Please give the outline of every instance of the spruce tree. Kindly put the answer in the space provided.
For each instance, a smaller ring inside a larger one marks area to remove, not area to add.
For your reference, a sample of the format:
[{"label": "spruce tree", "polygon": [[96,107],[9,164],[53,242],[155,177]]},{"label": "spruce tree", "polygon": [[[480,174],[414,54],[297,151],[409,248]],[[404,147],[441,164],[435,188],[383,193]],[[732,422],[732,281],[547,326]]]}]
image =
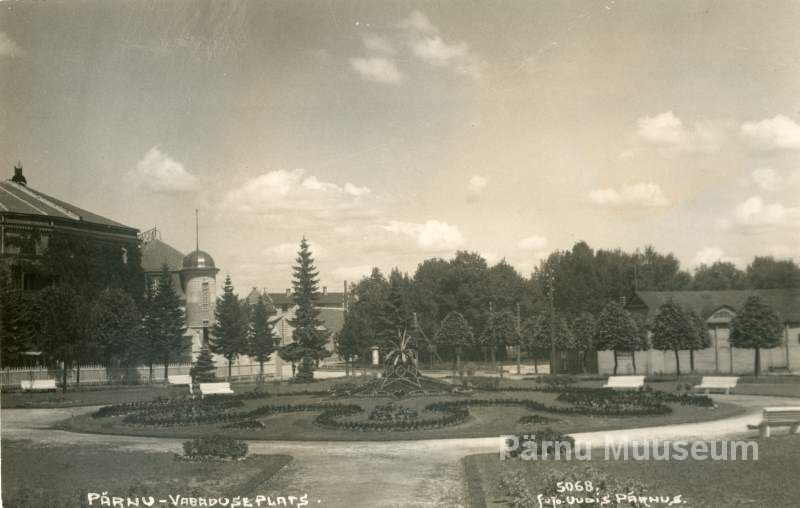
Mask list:
[{"label": "spruce tree", "polygon": [[206,344],[204,344],[201,349],[199,354],[194,364],[189,371],[192,378],[193,384],[212,382],[216,381],[216,367],[211,352]]},{"label": "spruce tree", "polygon": [[751,348],[755,350],[754,361],[754,376],[760,376],[760,349],[765,348],[769,349],[779,346],[782,342],[783,327],[778,316],[772,308],[758,296],[750,296],[731,323],[730,343],[733,347],[742,348]]},{"label": "spruce tree", "polygon": [[258,301],[254,306],[251,313],[251,318],[249,334],[249,353],[255,360],[259,362],[259,377],[263,380],[264,372],[264,363],[269,361],[273,353],[276,349],[277,338],[274,333],[272,324],[270,321],[270,315],[266,304],[263,295],[259,295]]},{"label": "spruce tree", "polygon": [[210,343],[211,352],[222,355],[228,362],[228,377],[230,380],[233,361],[241,354],[247,353],[247,338],[248,326],[246,313],[238,297],[234,292],[234,288],[229,275],[227,276],[223,288],[223,295],[218,298],[215,310],[215,322],[212,328]]},{"label": "spruce tree", "polygon": [[168,380],[169,363],[187,352],[191,347],[185,336],[186,329],[185,314],[179,298],[172,285],[172,278],[168,266],[164,263],[158,282],[158,288],[152,299],[152,306],[148,309],[151,314],[146,320],[153,321],[155,326],[153,339],[155,351],[164,364],[164,382]]},{"label": "spruce tree", "polygon": [[303,357],[296,377],[298,381],[313,381],[313,371],[315,367],[315,362],[327,356],[326,344],[328,339],[328,333],[322,329],[323,322],[318,318],[320,312],[315,303],[318,293],[318,280],[319,274],[314,265],[314,260],[307,241],[303,236],[294,268],[293,280],[295,315],[288,323],[293,327],[293,338],[301,350]]}]

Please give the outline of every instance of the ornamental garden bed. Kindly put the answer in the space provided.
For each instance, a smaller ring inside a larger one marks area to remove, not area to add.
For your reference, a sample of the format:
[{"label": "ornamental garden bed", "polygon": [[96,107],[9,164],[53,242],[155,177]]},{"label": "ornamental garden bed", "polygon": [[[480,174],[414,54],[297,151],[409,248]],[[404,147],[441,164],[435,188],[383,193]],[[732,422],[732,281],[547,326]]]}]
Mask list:
[{"label": "ornamental garden bed", "polygon": [[208,397],[202,400],[178,399],[104,407],[92,415],[79,416],[63,424],[67,429],[87,432],[172,437],[189,437],[217,433],[241,439],[290,440],[375,440],[483,437],[525,432],[533,424],[555,422],[558,429],[564,432],[573,432],[638,427],[717,419],[741,413],[736,406],[725,404],[709,407],[710,400],[702,396],[688,398],[668,393],[625,392],[567,387],[558,391],[521,383],[507,391],[500,386],[467,394],[420,395],[397,400],[390,397],[332,396],[326,391],[300,391],[293,393],[241,393],[234,396]]}]

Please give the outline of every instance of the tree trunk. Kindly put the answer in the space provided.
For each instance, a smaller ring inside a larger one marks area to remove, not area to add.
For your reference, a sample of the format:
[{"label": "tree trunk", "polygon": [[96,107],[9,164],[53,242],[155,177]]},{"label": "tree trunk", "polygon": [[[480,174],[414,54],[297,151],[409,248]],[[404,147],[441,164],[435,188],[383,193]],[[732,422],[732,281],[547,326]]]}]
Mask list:
[{"label": "tree trunk", "polygon": [[459,374],[461,371],[461,357],[460,359],[461,352],[461,348],[459,345],[456,350],[456,367]]},{"label": "tree trunk", "polygon": [[681,375],[680,368],[679,350],[675,348],[674,352],[676,363],[676,372],[679,379]]},{"label": "tree trunk", "polygon": [[165,357],[164,360],[164,383],[168,383],[168,371],[169,361],[169,357]]},{"label": "tree trunk", "polygon": [[516,348],[517,364],[517,374],[521,376],[521,346],[517,344]]},{"label": "tree trunk", "polygon": [[492,370],[496,370],[496,356],[495,347],[492,347],[491,350],[491,368]]},{"label": "tree trunk", "polygon": [[760,374],[760,348],[756,347],[755,350],[755,367],[754,371],[755,373],[755,377],[758,377]]},{"label": "tree trunk", "polygon": [[259,376],[263,381],[264,373],[264,362],[262,359],[260,362]]},{"label": "tree trunk", "polygon": [[631,354],[633,370],[634,374],[638,373],[637,372],[636,360],[635,355],[635,351],[632,351]]},{"label": "tree trunk", "polygon": [[232,368],[232,359],[230,358],[228,358],[228,373],[227,378],[230,383],[231,378]]},{"label": "tree trunk", "polygon": [[80,384],[80,363],[77,363],[76,366],[76,386],[79,386]]},{"label": "tree trunk", "polygon": [[66,394],[67,388],[67,377],[68,367],[67,362],[63,362],[62,377],[62,393]]},{"label": "tree trunk", "polygon": [[694,349],[690,349],[690,372],[693,373],[694,373],[695,369],[694,358]]},{"label": "tree trunk", "polygon": [[613,350],[614,367],[613,371],[613,375],[617,375],[618,367],[618,362],[617,351],[615,350]]},{"label": "tree trunk", "polygon": [[538,374],[538,358],[536,354],[536,351],[533,351],[533,355],[534,369],[534,373],[537,374]]},{"label": "tree trunk", "polygon": [[148,364],[149,370],[149,383],[152,384],[153,380],[153,363],[151,360]]}]

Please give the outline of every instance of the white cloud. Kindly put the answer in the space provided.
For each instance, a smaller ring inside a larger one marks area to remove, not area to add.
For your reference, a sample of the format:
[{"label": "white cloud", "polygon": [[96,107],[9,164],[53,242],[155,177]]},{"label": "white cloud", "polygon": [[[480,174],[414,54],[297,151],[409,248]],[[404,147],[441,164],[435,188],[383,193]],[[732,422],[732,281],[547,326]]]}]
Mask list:
[{"label": "white cloud", "polygon": [[405,81],[405,76],[397,67],[394,60],[381,57],[373,57],[369,58],[350,58],[351,67],[364,79],[372,82],[389,85],[399,85]]},{"label": "white cloud", "polygon": [[438,28],[432,24],[426,15],[419,11],[415,10],[406,18],[399,23],[399,27],[406,30],[413,31],[428,35],[432,35],[438,33]]},{"label": "white cloud", "polygon": [[743,137],[749,141],[754,148],[764,150],[800,150],[800,125],[790,118],[783,115],[777,115],[770,119],[766,119],[756,122],[747,122],[742,124],[740,130]]},{"label": "white cloud", "polygon": [[156,193],[172,194],[197,190],[199,186],[198,178],[186,170],[184,165],[162,152],[159,147],[155,146],[149,150],[141,160],[124,176],[123,181],[127,184],[144,188]]},{"label": "white cloud", "polygon": [[765,203],[761,197],[754,196],[747,199],[736,206],[730,219],[720,220],[720,225],[725,229],[737,229],[751,233],[757,233],[769,231],[782,227],[800,225],[800,207],[787,207],[780,203]]},{"label": "white cloud", "polygon": [[692,129],[686,127],[680,119],[671,110],[652,117],[642,117],[637,120],[637,128],[636,135],[638,139],[646,144],[670,151],[679,152],[696,152],[709,153],[718,151],[725,137],[723,130],[709,123],[696,123]]},{"label": "white cloud", "polygon": [[589,194],[589,200],[596,205],[613,208],[641,208],[660,207],[667,206],[669,202],[658,185],[653,183],[638,183],[630,185],[624,185],[618,190],[611,188],[592,190]]},{"label": "white cloud", "polygon": [[691,267],[695,268],[703,264],[710,265],[719,261],[724,262],[729,262],[739,267],[743,267],[745,263],[739,258],[726,256],[724,251],[721,248],[713,246],[707,246],[699,250],[692,259],[689,264]]},{"label": "white cloud", "polygon": [[484,177],[478,175],[474,175],[469,179],[467,187],[468,192],[474,195],[480,194],[488,185],[488,180]]},{"label": "white cloud", "polygon": [[380,53],[388,55],[395,55],[396,50],[391,42],[386,38],[375,33],[369,33],[362,35],[362,41],[366,49],[372,52]]},{"label": "white cloud", "polygon": [[535,252],[544,250],[548,244],[548,240],[545,236],[534,235],[523,239],[518,242],[518,248],[523,251],[531,252]]},{"label": "white cloud", "polygon": [[0,58],[18,58],[24,56],[25,51],[4,32],[0,32]]},{"label": "white cloud", "polygon": [[463,246],[465,242],[462,234],[459,228],[455,225],[451,225],[445,222],[434,220],[429,220],[422,224],[397,221],[392,221],[382,229],[397,234],[401,234],[414,238],[418,247],[423,250],[429,252],[448,252],[459,248]]},{"label": "white cloud", "polygon": [[374,219],[377,213],[370,198],[371,194],[368,188],[347,184],[343,187],[337,184],[323,181],[312,175],[306,177],[304,169],[284,170],[271,171],[250,179],[224,194],[219,208],[224,214],[245,218],[265,219],[273,222],[274,226],[287,228],[326,225]]}]

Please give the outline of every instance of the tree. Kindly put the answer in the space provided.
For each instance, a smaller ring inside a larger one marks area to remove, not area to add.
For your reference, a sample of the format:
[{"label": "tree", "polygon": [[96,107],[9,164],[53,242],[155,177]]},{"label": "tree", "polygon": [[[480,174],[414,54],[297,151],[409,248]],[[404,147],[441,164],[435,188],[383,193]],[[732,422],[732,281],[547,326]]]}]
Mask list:
[{"label": "tree", "polygon": [[125,380],[129,380],[130,368],[136,365],[141,356],[141,349],[140,336],[142,329],[142,318],[134,300],[124,291],[120,289],[106,289],[100,293],[92,305],[89,319],[90,335],[96,347],[99,356],[108,370],[112,371],[117,363],[123,368]]},{"label": "tree", "polygon": [[[496,368],[496,351],[499,347],[503,352],[506,346],[516,343],[517,327],[516,329],[515,317],[510,311],[505,310],[498,312],[491,312],[488,317],[484,331],[481,337],[481,342],[488,347],[491,353],[491,360],[493,368]],[[501,367],[501,378],[502,376],[502,365]]]},{"label": "tree", "polygon": [[337,353],[345,362],[346,376],[350,375],[355,358],[360,357],[368,350],[371,344],[371,337],[366,319],[364,319],[362,310],[356,307],[346,313],[344,323],[342,327],[334,337],[334,346]]},{"label": "tree", "polygon": [[694,270],[692,287],[696,290],[720,290],[743,289],[747,287],[747,277],[746,273],[740,270],[732,262],[717,261],[710,265],[702,264]]},{"label": "tree", "polygon": [[161,343],[161,333],[159,317],[161,310],[156,307],[155,296],[157,292],[157,288],[148,287],[142,305],[142,335],[141,360],[149,367],[149,381],[153,382],[153,365],[162,358],[160,349]]},{"label": "tree", "polygon": [[586,359],[587,353],[595,349],[594,338],[596,326],[596,322],[594,316],[590,313],[586,312],[582,312],[572,321],[571,329],[574,339],[575,349],[582,353],[581,364],[581,369],[585,374],[587,370],[586,365]]},{"label": "tree", "polygon": [[68,372],[73,365],[80,360],[79,352],[81,348],[81,341],[86,337],[86,304],[74,290],[65,286],[52,286],[43,289],[37,294],[33,302],[32,311],[32,321],[34,325],[34,343],[41,351],[48,362],[59,362],[63,363],[62,378],[62,392],[66,392]]},{"label": "tree", "polygon": [[185,316],[181,303],[172,285],[172,278],[168,266],[164,264],[158,280],[157,290],[152,297],[151,305],[147,306],[150,315],[145,318],[148,333],[154,333],[152,346],[157,355],[164,363],[164,382],[168,380],[168,371],[170,362],[186,352],[191,347],[184,335],[186,331]]},{"label": "tree", "polygon": [[212,328],[209,344],[211,352],[224,356],[228,363],[228,379],[230,379],[233,361],[241,354],[247,353],[247,340],[248,326],[247,317],[231,282],[230,276],[226,276],[222,296],[217,299],[215,310],[215,322]]},{"label": "tree", "polygon": [[303,348],[296,342],[292,342],[278,348],[278,356],[284,361],[290,362],[292,370],[292,376],[296,376],[296,366],[297,362],[300,362],[305,355]]},{"label": "tree", "polygon": [[576,342],[573,334],[563,316],[554,312],[545,312],[538,315],[535,320],[530,323],[527,328],[525,341],[532,350],[540,352],[543,351],[564,351],[576,349]]},{"label": "tree", "polygon": [[730,342],[733,347],[742,348],[750,348],[755,350],[755,359],[754,373],[757,377],[760,372],[760,349],[764,348],[768,349],[778,347],[782,342],[782,324],[776,312],[758,296],[750,296],[731,323]]},{"label": "tree", "polygon": [[249,353],[255,360],[259,362],[259,377],[263,380],[264,370],[264,363],[268,362],[276,348],[277,338],[274,333],[272,324],[269,318],[270,316],[263,295],[259,295],[258,301],[254,306],[251,314],[248,347]]},{"label": "tree", "polygon": [[378,337],[383,342],[389,342],[396,339],[398,333],[411,328],[413,317],[413,312],[411,302],[411,283],[407,275],[401,274],[397,268],[391,271],[388,282],[388,290],[379,309],[380,314],[378,318]]},{"label": "tree", "polygon": [[209,382],[214,382],[216,379],[216,367],[210,350],[207,344],[203,344],[199,354],[195,362],[190,369],[190,374],[192,378],[193,384]]},{"label": "tree", "polygon": [[671,299],[660,306],[654,319],[652,329],[652,342],[654,348],[663,351],[673,351],[675,356],[677,376],[681,375],[679,353],[681,349],[689,349],[692,336],[696,335],[694,325],[683,309]]},{"label": "tree", "polygon": [[[640,330],[630,313],[618,302],[611,301],[604,308],[598,317],[595,335],[595,343],[598,350],[612,350],[614,358],[614,374],[617,375],[618,365],[618,351],[634,352],[643,348],[643,342]],[[634,361],[634,373],[636,368]]]},{"label": "tree", "polygon": [[764,257],[756,257],[753,261],[747,268],[747,276],[750,288],[759,289],[792,288],[800,288],[800,267],[792,259],[782,260],[776,260],[771,256]]},{"label": "tree", "polygon": [[22,297],[22,291],[15,288],[12,283],[10,273],[4,269],[0,269],[0,345],[1,349],[0,356],[0,361],[4,367],[19,364],[23,354],[30,349],[32,331],[29,316],[28,307]]},{"label": "tree", "polygon": [[454,367],[456,371],[460,371],[461,367],[461,358],[462,348],[475,342],[474,335],[471,327],[462,314],[451,310],[443,319],[435,337],[435,343],[443,345],[453,347],[455,351]]},{"label": "tree", "polygon": [[318,278],[319,274],[314,265],[314,260],[307,240],[303,236],[294,268],[293,279],[295,315],[289,322],[293,329],[293,338],[302,350],[303,360],[296,378],[301,381],[313,381],[314,362],[304,360],[307,356],[310,360],[318,361],[328,355],[326,348],[328,334],[322,326],[323,324],[319,317],[320,310],[316,308],[315,301],[318,294]]},{"label": "tree", "polygon": [[711,347],[711,340],[706,323],[702,319],[694,310],[685,310],[688,319],[691,325],[691,333],[688,344],[690,353],[690,368],[693,373],[695,369],[694,364],[694,352]]}]

